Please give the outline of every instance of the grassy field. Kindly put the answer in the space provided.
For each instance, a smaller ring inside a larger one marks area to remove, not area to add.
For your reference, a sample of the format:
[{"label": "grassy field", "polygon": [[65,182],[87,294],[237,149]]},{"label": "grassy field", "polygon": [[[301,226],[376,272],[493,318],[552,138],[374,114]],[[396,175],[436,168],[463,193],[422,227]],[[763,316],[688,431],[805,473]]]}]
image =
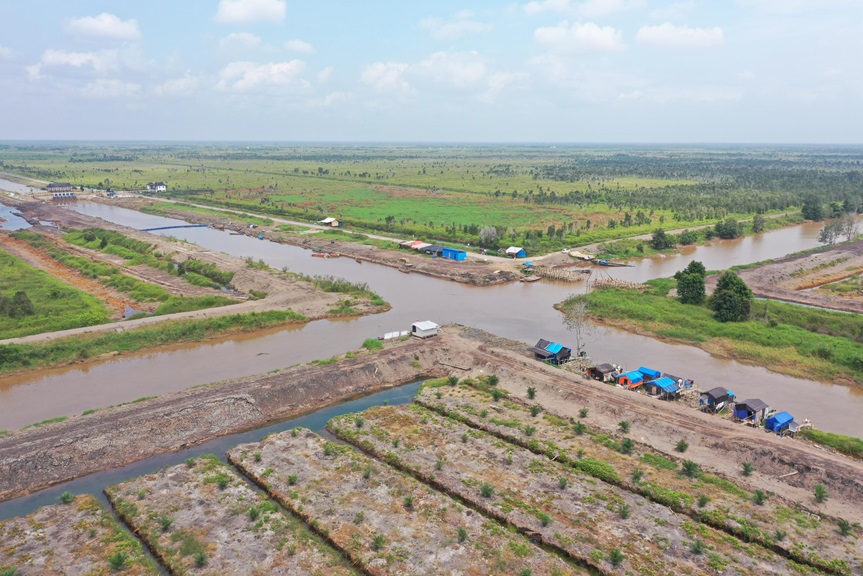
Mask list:
[{"label": "grassy field", "polygon": [[48,274],[30,266],[0,249],[0,294],[8,298],[12,298],[17,291],[24,291],[33,304],[35,314],[14,319],[4,314],[0,314],[0,339],[19,337],[46,332],[94,325],[108,322],[111,313],[100,300],[91,295],[73,288]]},{"label": "grassy field", "polygon": [[151,181],[166,181],[172,199],[240,210],[250,218],[276,216],[313,222],[329,215],[341,219],[349,229],[477,246],[482,227],[495,227],[496,239],[486,241],[486,247],[525,246],[533,254],[573,246],[627,238],[662,227],[668,230],[710,224],[727,217],[742,218],[794,210],[815,189],[826,204],[833,202],[851,209],[863,205],[863,194],[856,180],[863,151],[857,148],[719,148],[623,146],[501,146],[343,145],[339,146],[229,145],[109,146],[85,144],[65,147],[8,147],[0,150],[0,170],[47,180],[61,180],[88,187],[141,190]]},{"label": "grassy field", "polygon": [[[675,280],[663,279],[648,282],[652,289],[643,294],[637,291],[615,289],[594,291],[587,296],[590,313],[602,322],[638,333],[693,345],[720,356],[729,357],[785,374],[829,382],[843,382],[856,386],[863,386],[863,343],[859,340],[863,329],[863,318],[853,315],[825,311],[775,302],[754,301],[751,321],[718,323],[707,306],[685,305],[666,295]],[[571,300],[566,300],[560,308],[565,313]]]}]

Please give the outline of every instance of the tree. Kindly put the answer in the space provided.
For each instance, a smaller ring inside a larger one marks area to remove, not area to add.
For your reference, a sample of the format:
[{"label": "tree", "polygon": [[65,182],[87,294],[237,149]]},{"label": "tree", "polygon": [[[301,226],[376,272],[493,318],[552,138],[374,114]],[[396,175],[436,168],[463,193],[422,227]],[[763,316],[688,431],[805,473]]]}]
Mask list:
[{"label": "tree", "polygon": [[752,224],[754,234],[755,233],[761,233],[764,229],[765,223],[765,219],[762,215],[758,214],[753,217]]},{"label": "tree", "polygon": [[677,278],[677,289],[679,301],[684,304],[700,305],[705,301],[706,295],[705,281],[704,276],[693,273],[682,273]]},{"label": "tree", "polygon": [[801,211],[802,215],[805,219],[815,221],[821,221],[825,216],[825,211],[823,203],[815,196],[810,196],[803,200]]},{"label": "tree", "polygon": [[833,245],[838,241],[840,235],[843,231],[843,223],[839,220],[831,220],[826,222],[819,232],[818,241],[824,244]]},{"label": "tree", "polygon": [[678,243],[682,245],[690,245],[696,243],[698,240],[698,231],[686,229],[678,235]]},{"label": "tree", "polygon": [[575,346],[576,355],[580,356],[589,339],[593,336],[595,329],[594,325],[590,321],[588,306],[587,301],[584,295],[572,295],[563,304],[562,309],[564,313],[563,318],[563,323],[573,335]]},{"label": "tree", "polygon": [[498,239],[498,233],[496,228],[491,226],[483,226],[479,234],[480,238],[480,245],[492,247],[497,245]]},{"label": "tree", "polygon": [[673,244],[672,239],[661,227],[653,232],[651,243],[652,248],[656,250],[663,250],[671,248]]},{"label": "tree", "polygon": [[742,231],[739,222],[735,219],[730,217],[725,220],[716,224],[714,229],[717,236],[724,239],[731,239],[736,238],[742,235]]},{"label": "tree", "polygon": [[674,277],[677,279],[679,275],[686,274],[699,274],[702,278],[706,277],[706,268],[702,262],[698,261],[691,261],[683,270],[675,274]]},{"label": "tree", "polygon": [[732,272],[726,271],[721,277],[713,294],[712,305],[716,319],[721,322],[740,321],[748,319],[751,311],[752,292],[742,279]]},{"label": "tree", "polygon": [[844,216],[840,222],[841,224],[841,232],[848,242],[852,241],[857,235],[859,231],[858,226],[858,222],[855,214],[850,212]]}]

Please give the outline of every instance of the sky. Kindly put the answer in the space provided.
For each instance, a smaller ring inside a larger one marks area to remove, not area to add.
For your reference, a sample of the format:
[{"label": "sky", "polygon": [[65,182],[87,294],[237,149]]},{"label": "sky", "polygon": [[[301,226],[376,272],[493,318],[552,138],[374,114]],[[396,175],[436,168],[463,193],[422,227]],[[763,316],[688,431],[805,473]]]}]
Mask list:
[{"label": "sky", "polygon": [[863,0],[527,0],[518,2],[473,0],[401,1],[293,0],[0,0],[0,140],[304,141],[385,142],[863,143]]}]

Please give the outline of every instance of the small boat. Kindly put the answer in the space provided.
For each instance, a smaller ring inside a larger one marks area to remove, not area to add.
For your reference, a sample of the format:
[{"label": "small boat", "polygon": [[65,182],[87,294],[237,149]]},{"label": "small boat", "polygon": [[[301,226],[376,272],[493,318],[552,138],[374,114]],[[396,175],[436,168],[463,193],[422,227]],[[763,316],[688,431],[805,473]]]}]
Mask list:
[{"label": "small boat", "polygon": [[611,267],[635,267],[631,264],[613,262],[606,260],[599,260],[597,263],[602,266]]},{"label": "small boat", "polygon": [[361,260],[358,258],[356,258],[355,261],[360,264],[362,264],[362,260]]}]

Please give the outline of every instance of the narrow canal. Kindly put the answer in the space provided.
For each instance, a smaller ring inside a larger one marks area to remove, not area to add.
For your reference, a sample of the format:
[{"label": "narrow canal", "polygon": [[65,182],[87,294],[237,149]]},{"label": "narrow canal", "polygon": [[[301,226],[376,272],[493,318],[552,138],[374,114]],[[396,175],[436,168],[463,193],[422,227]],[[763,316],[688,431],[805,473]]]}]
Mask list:
[{"label": "narrow canal", "polygon": [[[389,313],[348,320],[323,321],[198,344],[178,345],[159,352],[132,354],[102,363],[58,369],[4,379],[0,387],[0,428],[14,428],[55,416],[80,414],[83,410],[125,402],[144,396],[158,395],[214,381],[260,373],[301,362],[328,357],[358,348],[364,339],[408,327],[412,321],[430,319],[439,323],[458,323],[478,327],[499,335],[531,344],[541,337],[566,343],[571,339],[553,304],[584,288],[583,284],[541,282],[481,288],[462,285],[417,274],[403,274],[392,268],[346,259],[316,259],[306,250],[204,228],[191,228],[159,232],[233,255],[263,260],[272,266],[310,274],[330,274],[366,283],[394,307]],[[618,330],[598,328],[586,349],[594,360],[617,362],[629,368],[646,365],[695,379],[703,388],[723,384],[741,397],[760,397],[776,408],[788,410],[799,419],[810,418],[816,425],[839,433],[860,434],[855,416],[863,407],[863,392],[839,386],[773,374],[764,369],[716,358],[696,348],[670,344]],[[644,260],[632,268],[602,269],[600,273],[632,281],[669,276],[697,258],[711,270],[783,256],[788,253],[817,246],[818,223],[767,232],[762,235],[696,247],[677,255]],[[183,223],[108,205],[80,202],[73,209],[113,222],[137,228]]]}]

